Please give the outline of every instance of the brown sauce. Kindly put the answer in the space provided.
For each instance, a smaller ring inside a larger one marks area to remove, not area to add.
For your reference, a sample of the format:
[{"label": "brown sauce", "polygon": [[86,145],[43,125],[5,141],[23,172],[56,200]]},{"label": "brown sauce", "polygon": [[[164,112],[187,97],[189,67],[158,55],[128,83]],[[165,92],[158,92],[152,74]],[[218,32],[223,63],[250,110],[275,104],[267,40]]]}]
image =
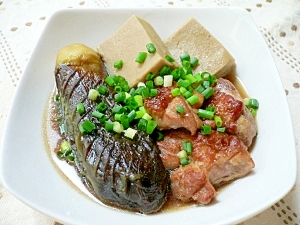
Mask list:
[{"label": "brown sauce", "polygon": [[[96,198],[84,184],[77,174],[75,167],[69,164],[65,161],[59,159],[56,154],[60,147],[60,143],[65,139],[60,133],[60,129],[57,120],[58,114],[54,100],[55,96],[55,91],[53,91],[50,98],[45,112],[44,133],[44,140],[47,150],[48,155],[57,171],[66,181],[69,185],[78,190],[78,192],[95,201],[102,205],[104,205],[102,202]],[[170,196],[168,200],[160,211],[161,213],[165,213],[198,206],[195,202],[183,202]],[[248,97],[248,95],[244,86],[240,79],[232,73],[223,78],[225,78],[231,81],[238,90],[243,98]],[[217,186],[216,191],[219,192],[228,187],[231,183],[231,182],[218,187]]]}]

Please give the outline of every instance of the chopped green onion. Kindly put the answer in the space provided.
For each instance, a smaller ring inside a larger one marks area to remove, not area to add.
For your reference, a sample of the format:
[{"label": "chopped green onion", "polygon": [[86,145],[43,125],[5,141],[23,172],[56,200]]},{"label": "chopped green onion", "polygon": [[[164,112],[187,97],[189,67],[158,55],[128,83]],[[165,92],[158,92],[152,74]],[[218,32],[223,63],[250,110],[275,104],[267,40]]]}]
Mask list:
[{"label": "chopped green onion", "polygon": [[206,80],[205,80],[202,85],[203,85],[204,88],[206,88],[210,87],[210,81]]},{"label": "chopped green onion", "polygon": [[145,114],[141,117],[144,119],[148,121],[152,119],[152,117],[147,113],[143,113]]},{"label": "chopped green onion", "polygon": [[181,61],[190,61],[190,55],[188,54],[184,54],[180,56]]},{"label": "chopped green onion", "polygon": [[118,93],[122,91],[122,87],[118,85],[116,85],[114,89],[114,91]]},{"label": "chopped green onion", "polygon": [[155,73],[150,72],[146,77],[146,81],[153,80],[155,76]]},{"label": "chopped green onion", "polygon": [[118,133],[121,133],[124,129],[121,123],[120,123],[116,121],[114,121],[113,124],[113,130]]},{"label": "chopped green onion", "polygon": [[75,156],[71,155],[70,155],[67,157],[69,161],[74,161],[75,160]]},{"label": "chopped green onion", "polygon": [[142,131],[146,131],[146,129],[148,121],[142,118],[141,118],[138,123],[138,129]]},{"label": "chopped green onion", "polygon": [[145,83],[147,88],[152,89],[154,88],[154,82],[151,80],[147,80],[149,81],[145,81],[147,82]]},{"label": "chopped green onion", "polygon": [[121,102],[125,101],[126,97],[126,96],[125,92],[120,92],[114,95],[114,97],[115,101],[119,103],[120,102]]},{"label": "chopped green onion", "polygon": [[196,95],[192,95],[191,97],[187,98],[187,102],[192,105],[193,105],[200,101],[199,97]]},{"label": "chopped green onion", "polygon": [[154,97],[157,96],[158,92],[158,90],[156,89],[150,89],[150,97]]},{"label": "chopped green onion", "polygon": [[154,130],[157,126],[157,123],[153,120],[149,120],[146,127],[146,133],[148,134],[152,134]]},{"label": "chopped green onion", "polygon": [[84,113],[85,113],[85,108],[83,103],[79,103],[78,105],[77,103],[77,113],[81,115]]},{"label": "chopped green onion", "polygon": [[257,110],[252,108],[249,108],[250,111],[253,117],[256,117],[257,113]]},{"label": "chopped green onion", "polygon": [[214,119],[214,121],[216,125],[218,128],[222,126],[223,122],[220,116],[215,116]]},{"label": "chopped green onion", "polygon": [[172,56],[167,55],[166,54],[165,59],[172,63],[173,62],[175,61],[174,58],[170,57]]},{"label": "chopped green onion", "polygon": [[125,129],[129,128],[130,123],[129,119],[127,115],[122,114],[121,118],[120,119],[122,125],[124,129]]},{"label": "chopped green onion", "polygon": [[157,132],[157,140],[162,140],[164,138],[164,134],[160,132]]},{"label": "chopped green onion", "polygon": [[172,97],[173,95],[175,97],[180,95],[181,93],[180,94],[180,89],[179,88],[175,88],[171,90]]},{"label": "chopped green onion", "polygon": [[201,75],[202,76],[204,80],[209,80],[209,79],[211,75],[209,72],[202,72]]},{"label": "chopped green onion", "polygon": [[188,91],[187,90],[187,89],[183,87],[180,87],[180,93],[183,94]]},{"label": "chopped green onion", "polygon": [[205,97],[203,98],[207,99],[210,98],[214,93],[213,88],[211,87],[206,88],[201,94]]},{"label": "chopped green onion", "polygon": [[203,78],[200,73],[198,73],[194,75],[195,78],[197,82],[202,82],[203,80]]},{"label": "chopped green onion", "polygon": [[114,79],[110,76],[108,76],[105,78],[105,81],[111,88],[115,83]]},{"label": "chopped green onion", "polygon": [[73,152],[71,151],[73,150],[69,149],[65,151],[64,155],[67,156],[71,154]]},{"label": "chopped green onion", "polygon": [[163,85],[164,81],[163,77],[159,76],[158,76],[154,78],[154,83],[156,86],[160,86]]},{"label": "chopped green onion", "polygon": [[95,124],[94,124],[90,121],[89,120],[85,120],[84,122],[79,125],[79,127],[81,134],[84,134],[92,132],[95,128]]},{"label": "chopped green onion", "polygon": [[186,88],[189,86],[190,86],[191,82],[190,84],[190,81],[186,80],[180,78],[177,83],[178,86]]},{"label": "chopped green onion", "polygon": [[135,62],[139,63],[143,63],[145,60],[147,56],[147,52],[139,52],[136,58]]},{"label": "chopped green onion", "polygon": [[137,86],[140,87],[146,87],[145,83],[143,82],[139,82]]},{"label": "chopped green onion", "polygon": [[184,150],[182,150],[178,152],[177,155],[180,159],[185,158],[187,158],[187,152]]},{"label": "chopped green onion", "polygon": [[207,125],[203,125],[201,128],[201,134],[206,135],[212,134],[211,133],[211,127]]},{"label": "chopped green onion", "polygon": [[137,114],[135,110],[134,110],[130,111],[130,113],[126,116],[128,116],[129,122],[130,122],[135,119]]},{"label": "chopped green onion", "polygon": [[129,138],[133,139],[135,135],[137,132],[137,130],[133,129],[129,127],[130,128],[127,128],[124,134],[124,136]]},{"label": "chopped green onion", "polygon": [[185,99],[187,99],[191,97],[192,95],[193,94],[189,91],[186,91],[183,95]]},{"label": "chopped green onion", "polygon": [[189,159],[187,158],[184,158],[180,159],[180,163],[183,167],[184,166],[189,164]]},{"label": "chopped green onion", "polygon": [[123,60],[119,60],[115,62],[114,63],[114,68],[120,69],[121,67],[122,69],[123,64]]},{"label": "chopped green onion", "polygon": [[136,102],[138,106],[143,106],[143,97],[140,95],[136,95],[135,94],[134,99]]},{"label": "chopped green onion", "polygon": [[118,113],[122,113],[126,110],[122,107],[124,106],[118,105],[114,105],[114,107],[112,109],[112,113],[114,114]]},{"label": "chopped green onion", "polygon": [[258,109],[259,107],[259,103],[257,99],[251,98],[249,100],[249,107],[253,108],[254,109]]},{"label": "chopped green onion", "polygon": [[145,113],[146,112],[140,111],[136,111],[136,114],[135,119],[139,119],[142,118]]},{"label": "chopped green onion", "polygon": [[112,131],[114,126],[114,122],[110,121],[105,121],[105,129],[108,131]]},{"label": "chopped green onion", "polygon": [[[183,60],[182,62],[182,66],[185,67],[186,70],[188,71],[188,68],[190,68],[190,62],[187,60]],[[187,74],[191,71],[188,72],[185,73]]]},{"label": "chopped green onion", "polygon": [[140,112],[141,110],[144,114],[148,112],[147,111],[144,106],[140,106],[139,109]]},{"label": "chopped green onion", "polygon": [[117,121],[121,121],[121,116],[125,114],[120,114],[118,113],[114,115],[114,120]]},{"label": "chopped green onion", "polygon": [[226,128],[225,130],[225,127],[219,127],[218,126],[217,131],[222,133],[225,132]]},{"label": "chopped green onion", "polygon": [[65,140],[61,142],[60,147],[61,151],[64,152],[67,150],[71,149],[71,147],[68,141]]},{"label": "chopped green onion", "polygon": [[55,96],[55,101],[56,103],[60,103],[60,95],[58,94],[56,95]]},{"label": "chopped green onion", "polygon": [[166,66],[164,66],[160,69],[159,74],[162,76],[169,74],[170,74],[171,70],[171,68],[170,67],[165,65]]},{"label": "chopped green onion", "polygon": [[201,118],[212,119],[214,115],[214,112],[202,109],[199,109],[198,112],[198,116]]},{"label": "chopped green onion", "polygon": [[131,108],[129,109],[136,109],[138,106],[138,104],[133,96],[133,99],[131,96],[128,100],[128,101],[127,105]]},{"label": "chopped green onion", "polygon": [[107,94],[108,90],[108,88],[107,87],[103,85],[99,85],[98,89],[97,89],[99,93],[99,94],[103,95]]},{"label": "chopped green onion", "polygon": [[92,116],[100,120],[101,119],[106,115],[98,111],[93,111],[92,114]]},{"label": "chopped green onion", "polygon": [[188,142],[189,141],[184,141],[183,144],[183,149],[188,153],[186,154],[191,154],[192,152],[192,143]]},{"label": "chopped green onion", "polygon": [[150,95],[149,89],[147,88],[143,88],[141,93],[143,98],[148,98]]},{"label": "chopped green onion", "polygon": [[195,82],[196,82],[196,78],[191,74],[189,74],[185,76],[184,79],[188,80],[191,84]]},{"label": "chopped green onion", "polygon": [[176,112],[182,115],[184,112],[184,107],[180,105],[181,106],[177,106],[176,108]]},{"label": "chopped green onion", "polygon": [[104,102],[100,102],[97,106],[96,109],[100,112],[102,112],[106,111],[108,107]]},{"label": "chopped green onion", "polygon": [[198,87],[194,89],[196,91],[200,93],[201,93],[206,89],[201,85],[198,86]]},{"label": "chopped green onion", "polygon": [[89,91],[88,98],[93,101],[97,100],[97,98],[99,94],[99,92],[95,89],[90,89]]},{"label": "chopped green onion", "polygon": [[64,152],[60,151],[56,151],[58,152],[56,153],[58,158],[62,159],[66,156],[64,156]]},{"label": "chopped green onion", "polygon": [[171,75],[165,75],[164,77],[164,81],[163,85],[164,87],[168,87],[172,86],[173,80],[173,76]]},{"label": "chopped green onion", "polygon": [[190,62],[192,68],[197,65],[199,61],[198,58],[194,57],[193,57]]},{"label": "chopped green onion", "polygon": [[146,46],[148,52],[151,53],[155,53],[156,49],[156,48],[153,43],[148,43]]},{"label": "chopped green onion", "polygon": [[210,111],[214,113],[216,112],[216,110],[214,106],[208,106],[208,108],[207,106],[205,110]]},{"label": "chopped green onion", "polygon": [[173,74],[173,79],[176,80],[177,80],[181,77],[180,70],[178,69],[174,69],[171,73],[172,76]]},{"label": "chopped green onion", "polygon": [[132,96],[127,92],[125,92],[126,98],[127,99],[128,99]]}]

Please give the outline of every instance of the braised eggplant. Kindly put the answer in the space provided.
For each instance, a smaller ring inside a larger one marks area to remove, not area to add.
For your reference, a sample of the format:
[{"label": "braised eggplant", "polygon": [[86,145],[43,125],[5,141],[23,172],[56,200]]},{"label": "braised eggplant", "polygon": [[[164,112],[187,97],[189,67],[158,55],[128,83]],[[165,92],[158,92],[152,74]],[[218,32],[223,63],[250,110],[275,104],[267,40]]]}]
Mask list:
[{"label": "braised eggplant", "polygon": [[[98,102],[103,102],[109,107],[106,111],[106,118],[112,118],[112,109],[115,103],[114,92],[104,81],[105,77],[108,76],[104,64],[101,59],[100,55],[93,50],[84,45],[77,44],[66,47],[60,50],[57,57],[55,72],[55,76],[57,91],[60,97],[60,104],[63,120],[66,130],[66,136],[71,146],[75,156],[75,166],[83,181],[93,194],[105,204],[145,214],[156,212],[161,208],[166,201],[169,189],[169,175],[164,167],[159,155],[160,153],[156,143],[152,136],[139,130],[133,139],[127,138],[120,134],[105,129],[104,125],[92,116]],[[109,91],[107,95],[99,95],[97,101],[93,101],[88,98],[89,90],[93,88],[97,88],[100,84],[108,87]],[[80,131],[79,124],[88,119],[95,124],[95,128],[92,132],[83,135]],[[83,103],[86,111],[82,114],[77,113],[77,103]]]}]

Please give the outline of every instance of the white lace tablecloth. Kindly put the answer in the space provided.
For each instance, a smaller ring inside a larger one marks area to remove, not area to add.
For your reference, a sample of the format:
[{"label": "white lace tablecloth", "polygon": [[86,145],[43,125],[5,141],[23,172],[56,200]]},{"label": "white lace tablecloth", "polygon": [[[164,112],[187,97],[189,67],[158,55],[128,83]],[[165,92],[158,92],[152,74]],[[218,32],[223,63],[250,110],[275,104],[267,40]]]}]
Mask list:
[{"label": "white lace tablecloth", "polygon": [[[278,68],[290,108],[295,134],[295,143],[298,160],[298,172],[300,168],[300,147],[299,143],[300,133],[300,119],[299,115],[300,109],[300,7],[300,0],[167,0],[139,0],[133,1],[125,0],[18,0],[0,0],[0,110],[0,141],[3,135],[3,131],[12,98],[31,52],[47,21],[54,11],[65,8],[142,7],[195,7],[218,6],[239,6],[247,9],[254,19],[263,35]],[[300,225],[300,176],[298,175],[296,183],[292,190],[282,199],[260,214],[242,223],[246,225],[268,224],[272,225],[281,224]],[[17,224],[28,225],[52,225],[58,223],[23,204],[6,190],[2,185],[0,180],[0,225],[13,225]]]}]

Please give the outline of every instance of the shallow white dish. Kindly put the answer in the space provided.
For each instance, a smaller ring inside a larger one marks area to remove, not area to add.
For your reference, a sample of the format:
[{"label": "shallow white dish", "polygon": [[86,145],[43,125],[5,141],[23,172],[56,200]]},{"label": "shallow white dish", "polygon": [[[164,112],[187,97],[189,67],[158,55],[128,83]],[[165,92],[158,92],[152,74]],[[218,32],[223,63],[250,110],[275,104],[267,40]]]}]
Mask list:
[{"label": "shallow white dish", "polygon": [[[29,60],[14,98],[7,121],[1,151],[0,164],[1,180],[6,188],[24,203],[64,224],[120,224],[126,225],[141,224],[183,224],[187,225],[198,224],[234,224],[247,219],[261,212],[283,197],[294,185],[296,177],[296,156],[293,131],[288,107],[284,91],[276,68],[263,37],[247,11],[239,8],[227,7],[218,8],[197,8],[177,9],[163,8],[141,9],[103,9],[77,10],[71,9],[59,11],[52,16],[41,36]],[[251,154],[256,164],[253,172],[246,177],[239,180],[220,192],[213,204],[206,206],[188,208],[174,212],[145,216],[120,211],[105,207],[88,198],[72,187],[54,167],[45,146],[43,126],[45,111],[49,98],[54,86],[54,70],[56,55],[59,49],[75,42],[82,43],[95,49],[105,39],[115,32],[133,13],[149,21],[163,39],[165,39],[191,17],[195,18],[209,30],[229,51],[235,57],[237,65],[236,72],[245,85],[249,94],[259,100],[260,106],[257,119],[259,130],[259,134]]]}]

